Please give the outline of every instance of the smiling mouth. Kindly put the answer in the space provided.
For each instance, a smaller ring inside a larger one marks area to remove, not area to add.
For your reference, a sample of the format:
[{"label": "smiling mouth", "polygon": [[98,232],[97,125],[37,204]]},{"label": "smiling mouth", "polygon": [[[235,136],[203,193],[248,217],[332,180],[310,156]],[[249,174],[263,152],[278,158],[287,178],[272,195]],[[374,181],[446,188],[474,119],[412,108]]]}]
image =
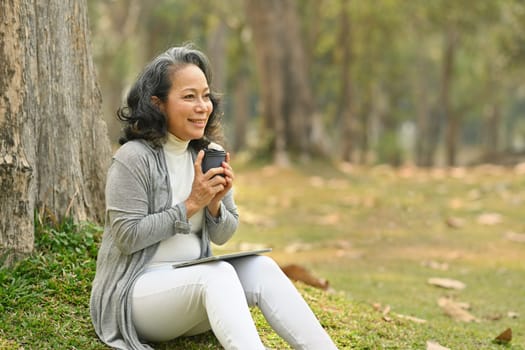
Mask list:
[{"label": "smiling mouth", "polygon": [[188,119],[190,122],[196,125],[201,126],[205,126],[206,124],[206,119]]}]

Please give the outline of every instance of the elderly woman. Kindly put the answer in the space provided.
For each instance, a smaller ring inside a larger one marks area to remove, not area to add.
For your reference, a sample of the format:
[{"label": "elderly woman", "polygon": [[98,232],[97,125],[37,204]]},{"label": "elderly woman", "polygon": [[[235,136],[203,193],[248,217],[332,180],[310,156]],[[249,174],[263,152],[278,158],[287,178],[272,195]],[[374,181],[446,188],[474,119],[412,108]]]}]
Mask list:
[{"label": "elderly woman", "polygon": [[128,94],[126,107],[120,109],[118,115],[125,125],[121,146],[114,156],[107,178],[105,228],[97,262],[96,276],[93,282],[90,305],[93,324],[100,339],[110,347],[118,349],[151,349],[151,343],[202,333],[211,329],[225,349],[264,349],[249,310],[249,306],[258,306],[274,330],[294,348],[320,350],[336,349],[334,344],[294,286],[270,257],[256,255],[225,261],[217,261],[174,269],[171,264],[211,255],[210,243],[223,244],[231,238],[238,224],[238,215],[233,197],[232,188],[235,177],[227,155],[221,166],[203,172],[201,166],[205,147],[220,148],[221,137],[219,102],[210,87],[211,75],[208,60],[201,52],[188,46],[170,48],[147,65]]}]

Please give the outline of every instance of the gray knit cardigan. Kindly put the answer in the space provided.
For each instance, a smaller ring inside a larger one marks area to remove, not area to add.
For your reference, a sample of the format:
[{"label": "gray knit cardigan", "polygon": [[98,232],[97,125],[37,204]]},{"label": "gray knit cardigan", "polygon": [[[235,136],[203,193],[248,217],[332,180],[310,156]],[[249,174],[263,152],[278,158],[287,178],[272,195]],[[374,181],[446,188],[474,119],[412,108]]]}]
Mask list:
[{"label": "gray knit cardigan", "polygon": [[[96,275],[93,282],[90,303],[92,321],[96,332],[100,339],[109,346],[116,349],[137,350],[152,349],[149,345],[141,343],[132,324],[131,305],[131,291],[136,280],[155,253],[160,241],[176,234],[188,234],[190,229],[184,204],[171,205],[172,199],[168,170],[163,149],[153,147],[145,141],[136,140],[127,142],[115,154],[107,176],[105,228],[97,259]],[[214,218],[206,209],[201,236],[201,257],[211,255],[210,242],[221,245],[230,239],[237,227],[238,215],[231,190],[222,200],[219,218]],[[196,155],[193,150],[192,155],[194,160]]]}]

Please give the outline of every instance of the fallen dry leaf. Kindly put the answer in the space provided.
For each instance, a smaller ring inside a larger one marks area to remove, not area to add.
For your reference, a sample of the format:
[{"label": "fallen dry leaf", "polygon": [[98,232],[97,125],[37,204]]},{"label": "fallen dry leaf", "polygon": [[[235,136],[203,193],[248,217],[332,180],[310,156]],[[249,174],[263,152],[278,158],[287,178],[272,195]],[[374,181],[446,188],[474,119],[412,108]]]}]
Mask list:
[{"label": "fallen dry leaf", "polygon": [[519,175],[525,175],[525,162],[523,162],[518,164],[514,167],[514,169],[515,173]]},{"label": "fallen dry leaf", "polygon": [[412,316],[404,315],[400,314],[396,314],[396,316],[402,319],[405,319],[419,324],[423,324],[427,323],[427,320],[422,319]]},{"label": "fallen dry leaf", "polygon": [[478,223],[484,225],[493,225],[498,224],[502,222],[502,218],[501,214],[497,213],[485,213],[480,215],[479,215],[477,219]]},{"label": "fallen dry leaf", "polygon": [[438,343],[430,341],[427,341],[426,346],[426,350],[451,350],[448,348],[443,346]]},{"label": "fallen dry leaf", "polygon": [[339,170],[348,175],[354,173],[355,169],[355,167],[352,163],[348,162],[341,162],[339,165]]},{"label": "fallen dry leaf", "polygon": [[372,208],[376,206],[376,202],[377,202],[376,198],[372,196],[365,196],[365,197],[361,199],[361,201],[360,205],[365,208]]},{"label": "fallen dry leaf", "polygon": [[325,185],[325,181],[322,177],[316,176],[311,176],[309,180],[311,186],[319,188],[324,186]]},{"label": "fallen dry leaf", "polygon": [[291,196],[287,195],[280,194],[279,196],[275,196],[269,195],[266,200],[268,207],[277,207],[285,209],[289,209],[292,205],[293,200]]},{"label": "fallen dry leaf", "polygon": [[464,202],[462,199],[458,198],[453,198],[449,201],[448,206],[452,209],[460,209],[464,207]]},{"label": "fallen dry leaf", "polygon": [[441,179],[445,178],[446,174],[444,168],[439,167],[435,167],[431,169],[430,174],[433,179]]},{"label": "fallen dry leaf", "polygon": [[494,341],[498,343],[505,344],[509,343],[512,339],[512,332],[511,328],[507,328],[507,329],[497,336],[494,340]]},{"label": "fallen dry leaf", "polygon": [[301,251],[307,251],[312,249],[313,247],[313,245],[309,243],[299,242],[293,242],[285,247],[284,250],[287,253],[295,253]]},{"label": "fallen dry leaf", "polygon": [[495,314],[491,314],[483,317],[486,319],[490,321],[497,321],[502,319],[504,315],[497,313]]},{"label": "fallen dry leaf", "polygon": [[446,263],[442,263],[432,260],[428,261],[426,261],[422,262],[422,266],[428,267],[435,270],[446,271],[449,269],[449,265]]},{"label": "fallen dry leaf", "polygon": [[332,189],[338,189],[343,190],[348,188],[349,187],[349,183],[347,180],[337,179],[331,179],[327,181],[327,186]]},{"label": "fallen dry leaf", "polygon": [[499,165],[491,164],[483,163],[485,164],[481,164],[474,167],[473,170],[480,175],[490,175],[497,176],[502,174],[506,171],[504,166]]},{"label": "fallen dry leaf", "polygon": [[348,240],[344,240],[340,239],[340,240],[333,241],[330,245],[332,245],[336,247],[336,248],[347,249],[351,249],[352,247],[352,243]]},{"label": "fallen dry leaf", "polygon": [[391,309],[390,305],[387,305],[383,310],[382,312],[385,316],[389,314],[391,310]]},{"label": "fallen dry leaf", "polygon": [[504,238],[511,241],[521,243],[525,243],[525,234],[521,233],[511,232],[513,231],[509,231],[505,233]]},{"label": "fallen dry leaf", "polygon": [[457,305],[461,308],[465,310],[469,310],[470,308],[470,304],[467,302],[456,302]]},{"label": "fallen dry leaf", "polygon": [[389,314],[391,310],[391,306],[389,305],[387,305],[383,308],[382,304],[375,302],[377,303],[373,303],[372,306],[375,310],[380,312],[385,316]]},{"label": "fallen dry leaf", "polygon": [[372,307],[377,311],[381,311],[382,305],[381,307],[381,303],[374,302],[376,303],[372,303]]},{"label": "fallen dry leaf", "polygon": [[241,222],[251,225],[259,226],[264,227],[271,227],[275,226],[275,222],[271,219],[265,216],[251,212],[247,210],[242,210],[242,214],[240,217]]},{"label": "fallen dry leaf", "polygon": [[463,290],[466,286],[463,282],[456,280],[445,278],[429,278],[427,282],[432,285],[448,289]]},{"label": "fallen dry leaf", "polygon": [[457,167],[449,169],[449,173],[452,178],[461,179],[465,177],[467,173],[466,169],[462,167]]},{"label": "fallen dry leaf", "polygon": [[446,223],[448,227],[453,228],[460,228],[464,226],[464,220],[460,218],[454,217],[450,217],[446,219]]},{"label": "fallen dry leaf", "polygon": [[278,176],[278,173],[284,168],[276,165],[269,165],[264,167],[263,167],[261,172],[259,173],[266,177],[271,177]]},{"label": "fallen dry leaf", "polygon": [[315,276],[308,270],[302,266],[294,264],[289,264],[281,267],[282,271],[293,281],[299,281],[312,286],[325,290],[329,289],[329,282],[325,279],[319,278]]},{"label": "fallen dry leaf", "polygon": [[479,320],[474,316],[464,309],[468,304],[456,302],[448,298],[438,298],[438,304],[446,314],[452,318],[457,321],[466,322],[478,322]]},{"label": "fallen dry leaf", "polygon": [[416,169],[412,166],[402,166],[398,171],[398,176],[401,178],[413,178],[416,174]]},{"label": "fallen dry leaf", "polygon": [[262,249],[269,248],[271,247],[267,244],[261,243],[243,242],[240,242],[238,245],[238,249],[244,251],[253,250],[257,250]]},{"label": "fallen dry leaf", "polygon": [[341,217],[339,213],[333,213],[324,216],[319,219],[319,223],[323,225],[335,225],[341,222]]}]

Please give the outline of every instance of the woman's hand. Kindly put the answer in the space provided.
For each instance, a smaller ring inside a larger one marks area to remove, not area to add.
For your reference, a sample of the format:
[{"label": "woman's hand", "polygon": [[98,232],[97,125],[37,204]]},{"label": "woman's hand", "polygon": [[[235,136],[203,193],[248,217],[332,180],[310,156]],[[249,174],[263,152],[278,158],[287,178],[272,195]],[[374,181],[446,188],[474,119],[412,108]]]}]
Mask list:
[{"label": "woman's hand", "polygon": [[[233,180],[233,172],[231,168],[228,164],[229,158],[229,153],[226,157],[226,162],[223,162],[222,167],[212,168],[203,174],[201,165],[204,155],[204,151],[200,151],[197,156],[194,166],[194,178],[191,192],[188,198],[185,202],[188,219],[201,209],[207,206],[213,216],[218,216],[220,208],[220,201],[232,186]],[[215,176],[222,174],[225,176]]]}]

